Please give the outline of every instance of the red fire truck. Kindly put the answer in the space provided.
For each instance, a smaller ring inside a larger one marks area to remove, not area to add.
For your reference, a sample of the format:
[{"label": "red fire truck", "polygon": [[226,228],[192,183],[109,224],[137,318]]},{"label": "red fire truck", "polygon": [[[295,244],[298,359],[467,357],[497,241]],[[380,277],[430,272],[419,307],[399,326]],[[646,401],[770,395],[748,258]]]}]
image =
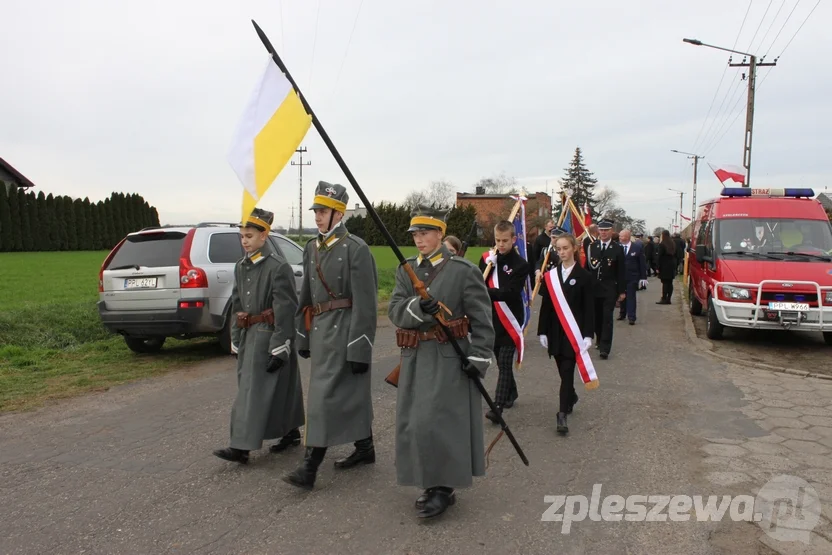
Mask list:
[{"label": "red fire truck", "polygon": [[816,331],[822,332],[826,343],[832,346],[832,226],[822,206],[811,189],[773,189],[725,188],[720,197],[701,204],[694,224],[689,251],[689,309],[694,316],[706,311],[708,339],[722,339],[725,327]]}]

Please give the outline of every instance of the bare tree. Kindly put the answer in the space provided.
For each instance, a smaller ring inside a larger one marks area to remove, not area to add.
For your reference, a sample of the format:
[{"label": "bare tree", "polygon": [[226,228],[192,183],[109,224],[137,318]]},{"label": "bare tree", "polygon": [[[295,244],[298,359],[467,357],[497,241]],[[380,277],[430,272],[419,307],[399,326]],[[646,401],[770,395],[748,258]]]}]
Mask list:
[{"label": "bare tree", "polygon": [[455,203],[455,193],[453,184],[449,182],[441,180],[437,180],[430,183],[427,189],[420,189],[411,191],[404,199],[403,204],[407,209],[412,209],[419,205],[443,207],[452,207]]},{"label": "bare tree", "polygon": [[409,193],[404,199],[403,204],[409,211],[421,205],[425,205],[429,204],[427,201],[427,196],[426,191],[422,190],[414,190]]},{"label": "bare tree", "polygon": [[516,194],[518,191],[517,183],[515,178],[506,176],[504,172],[494,177],[480,179],[475,185],[477,187],[482,187],[485,191],[486,194]]},{"label": "bare tree", "polygon": [[597,217],[599,218],[616,209],[618,206],[619,195],[616,191],[607,187],[603,187],[596,191],[594,197],[595,211],[596,209]]}]

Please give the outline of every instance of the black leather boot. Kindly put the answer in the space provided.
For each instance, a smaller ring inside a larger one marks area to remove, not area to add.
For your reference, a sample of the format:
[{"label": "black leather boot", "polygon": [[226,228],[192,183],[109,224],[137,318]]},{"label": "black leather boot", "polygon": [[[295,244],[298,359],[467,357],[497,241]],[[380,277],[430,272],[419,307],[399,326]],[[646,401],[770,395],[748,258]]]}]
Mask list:
[{"label": "black leather boot", "polygon": [[351,468],[360,464],[370,464],[375,463],[375,453],[372,435],[368,438],[355,442],[355,450],[348,457],[341,459],[335,461],[335,467],[341,469],[346,469]]},{"label": "black leather boot", "polygon": [[282,480],[292,485],[308,490],[313,490],[316,479],[317,471],[324,458],[327,449],[319,447],[307,447],[304,460],[303,465],[294,471],[282,477]]},{"label": "black leather boot", "polygon": [[571,414],[573,411],[574,407],[577,403],[579,399],[578,395],[573,390],[573,400],[571,404],[566,412],[566,414]]},{"label": "black leather boot", "polygon": [[564,434],[568,433],[568,430],[566,413],[560,412],[557,415],[557,433]]},{"label": "black leather boot", "polygon": [[420,518],[431,518],[442,514],[447,508],[455,503],[455,493],[452,488],[444,487],[431,488],[427,492],[427,499],[416,515]]},{"label": "black leather boot", "polygon": [[249,459],[249,451],[232,448],[228,448],[214,451],[213,454],[219,458],[231,462],[236,462],[242,464],[247,464]]},{"label": "black leather boot", "polygon": [[428,488],[418,497],[415,503],[415,507],[420,510],[423,508],[434,488]]},{"label": "black leather boot", "polygon": [[269,451],[272,453],[278,453],[288,449],[288,447],[300,445],[301,437],[299,430],[296,428],[287,433],[278,443],[269,447]]}]

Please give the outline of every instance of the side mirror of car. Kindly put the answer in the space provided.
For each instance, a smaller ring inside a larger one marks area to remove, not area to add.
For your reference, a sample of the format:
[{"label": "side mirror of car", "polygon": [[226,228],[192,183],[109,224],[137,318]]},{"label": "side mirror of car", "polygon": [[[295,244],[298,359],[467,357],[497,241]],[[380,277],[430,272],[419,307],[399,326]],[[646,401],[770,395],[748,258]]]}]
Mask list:
[{"label": "side mirror of car", "polygon": [[697,245],[695,248],[695,255],[697,260],[701,262],[712,262],[712,257],[707,254],[706,245]]}]

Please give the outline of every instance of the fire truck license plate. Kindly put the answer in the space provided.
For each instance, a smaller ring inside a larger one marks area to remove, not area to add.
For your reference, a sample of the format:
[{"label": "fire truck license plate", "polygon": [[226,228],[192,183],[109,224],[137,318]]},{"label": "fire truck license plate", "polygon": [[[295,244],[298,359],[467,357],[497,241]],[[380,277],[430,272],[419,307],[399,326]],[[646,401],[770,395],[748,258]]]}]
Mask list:
[{"label": "fire truck license plate", "polygon": [[808,303],[799,303],[777,302],[770,302],[768,306],[769,310],[786,311],[808,311],[809,307]]}]

